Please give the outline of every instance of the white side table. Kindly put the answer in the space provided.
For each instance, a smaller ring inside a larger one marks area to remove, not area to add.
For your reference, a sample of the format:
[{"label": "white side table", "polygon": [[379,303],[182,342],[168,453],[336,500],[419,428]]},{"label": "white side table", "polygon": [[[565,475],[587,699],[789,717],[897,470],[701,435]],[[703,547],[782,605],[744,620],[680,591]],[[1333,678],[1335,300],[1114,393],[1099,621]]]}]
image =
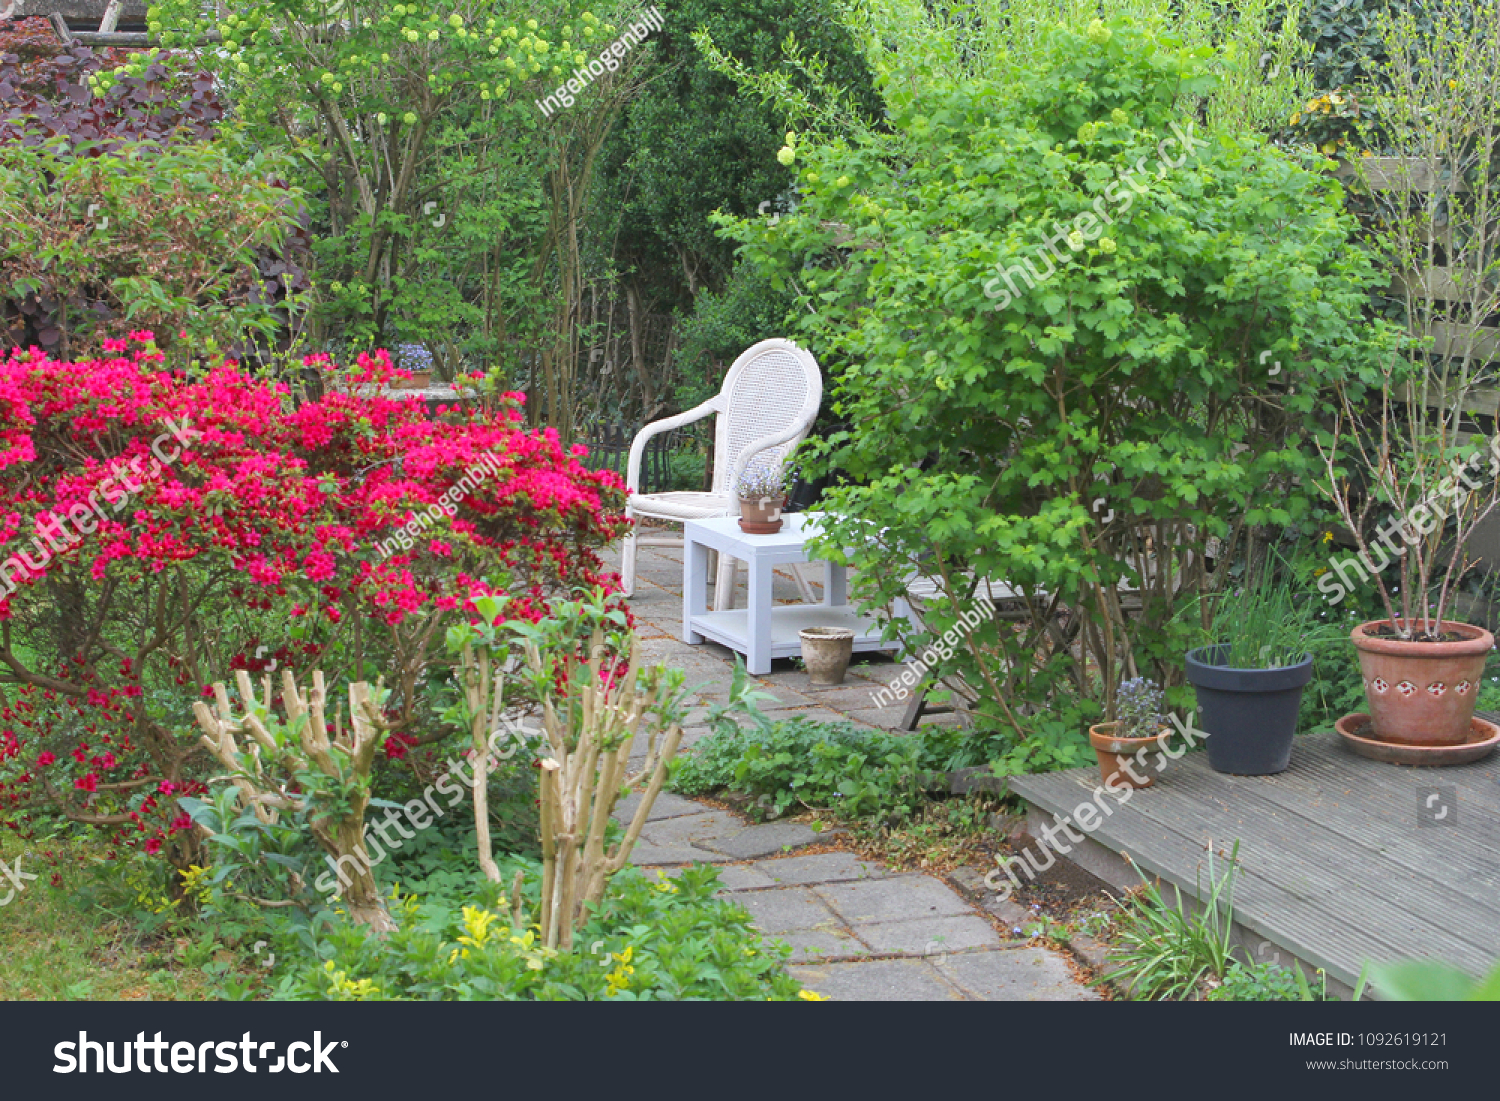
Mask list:
[{"label": "white side table", "polygon": [[[848,605],[846,568],[827,562],[823,603],[772,606],[773,567],[811,561],[804,543],[816,529],[819,513],[784,514],[783,530],[773,535],[749,535],[740,530],[737,516],[685,521],[683,640],[693,646],[709,638],[745,655],[750,674],[770,673],[772,658],[800,655],[800,629],[813,626],[846,627],[855,631],[854,651],[899,650],[900,642],[882,640],[878,626]],[[708,552],[714,550],[747,563],[749,592],[746,609],[708,610]]]}]

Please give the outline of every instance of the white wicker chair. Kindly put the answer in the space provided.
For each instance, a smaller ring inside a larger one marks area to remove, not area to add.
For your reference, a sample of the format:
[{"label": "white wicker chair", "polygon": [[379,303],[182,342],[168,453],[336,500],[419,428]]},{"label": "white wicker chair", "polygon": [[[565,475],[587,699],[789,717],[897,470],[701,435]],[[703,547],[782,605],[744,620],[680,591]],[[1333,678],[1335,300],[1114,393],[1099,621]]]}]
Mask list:
[{"label": "white wicker chair", "polygon": [[[809,432],[822,400],[821,374],[813,355],[787,339],[766,339],[743,352],[730,367],[719,395],[677,416],[650,423],[633,440],[627,467],[627,516],[677,522],[732,515],[738,510],[734,487],[752,459],[782,458]],[[654,435],[698,420],[716,413],[712,492],[666,492],[646,495],[638,493],[641,461],[647,441]],[[681,545],[681,538],[632,531],[625,538],[622,557],[622,583],[627,596],[634,592],[637,545]],[[733,559],[720,555],[714,608],[724,610],[730,606],[736,569]]]}]

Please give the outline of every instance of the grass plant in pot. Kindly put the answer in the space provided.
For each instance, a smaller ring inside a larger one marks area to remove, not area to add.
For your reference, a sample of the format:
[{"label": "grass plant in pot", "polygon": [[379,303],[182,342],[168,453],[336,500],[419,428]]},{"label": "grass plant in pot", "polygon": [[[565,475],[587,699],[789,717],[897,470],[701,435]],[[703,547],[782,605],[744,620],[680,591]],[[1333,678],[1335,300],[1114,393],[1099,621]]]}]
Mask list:
[{"label": "grass plant in pot", "polygon": [[1208,630],[1210,642],[1186,653],[1186,680],[1196,688],[1200,725],[1207,736],[1208,763],[1218,772],[1242,775],[1278,774],[1289,766],[1303,689],[1312,677],[1314,661],[1309,645],[1316,636],[1340,633],[1340,628],[1319,623],[1319,607],[1310,594],[1295,594],[1277,560],[1267,555],[1259,571],[1248,571],[1242,586],[1218,596]]},{"label": "grass plant in pot", "polygon": [[740,478],[737,487],[740,510],[739,528],[749,534],[774,534],[780,531],[783,524],[782,513],[786,499],[786,474],[784,466],[780,462],[772,464],[763,463],[751,465]]},{"label": "grass plant in pot", "polygon": [[[1397,275],[1390,292],[1411,333],[1339,383],[1340,412],[1331,434],[1320,438],[1328,492],[1359,552],[1332,562],[1318,584],[1333,603],[1365,584],[1377,587],[1387,615],[1353,629],[1369,711],[1367,745],[1417,748],[1400,756],[1433,764],[1458,763],[1453,752],[1500,735],[1500,730],[1473,717],[1485,659],[1495,643],[1490,631],[1451,619],[1455,593],[1470,570],[1469,539],[1497,504],[1500,435],[1486,445],[1473,411],[1488,408],[1494,381],[1485,322],[1500,311],[1500,201],[1493,155],[1500,105],[1492,90],[1500,75],[1500,5],[1489,0],[1478,6],[1438,6],[1429,24],[1402,13],[1381,28],[1385,59],[1368,97],[1368,121],[1358,122],[1355,146],[1381,150],[1389,156],[1350,159],[1351,187],[1371,205],[1363,226],[1368,244]],[[1354,715],[1338,723],[1352,749],[1363,752],[1350,735]]]},{"label": "grass plant in pot", "polygon": [[1155,777],[1134,767],[1132,762],[1142,750],[1158,749],[1172,732],[1164,724],[1163,705],[1164,691],[1148,678],[1134,678],[1121,682],[1115,698],[1116,720],[1089,727],[1089,740],[1097,756],[1104,785],[1112,791],[1121,787],[1144,788],[1154,785]]}]

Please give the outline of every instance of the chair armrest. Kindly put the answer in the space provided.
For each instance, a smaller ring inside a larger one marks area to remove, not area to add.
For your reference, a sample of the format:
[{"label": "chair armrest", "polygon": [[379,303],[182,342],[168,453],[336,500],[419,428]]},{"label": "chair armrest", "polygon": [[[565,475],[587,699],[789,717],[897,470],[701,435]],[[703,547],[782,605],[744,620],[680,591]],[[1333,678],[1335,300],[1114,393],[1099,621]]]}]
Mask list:
[{"label": "chair armrest", "polygon": [[654,436],[719,412],[717,397],[676,416],[652,422],[641,429],[633,440],[628,458],[626,484],[627,493],[634,494],[639,492],[640,467],[646,443]]},{"label": "chair armrest", "polygon": [[797,424],[779,432],[758,438],[750,442],[742,449],[726,486],[726,491],[733,497],[740,479],[755,457],[765,451],[778,446],[804,437],[811,426],[811,419],[806,422]]}]

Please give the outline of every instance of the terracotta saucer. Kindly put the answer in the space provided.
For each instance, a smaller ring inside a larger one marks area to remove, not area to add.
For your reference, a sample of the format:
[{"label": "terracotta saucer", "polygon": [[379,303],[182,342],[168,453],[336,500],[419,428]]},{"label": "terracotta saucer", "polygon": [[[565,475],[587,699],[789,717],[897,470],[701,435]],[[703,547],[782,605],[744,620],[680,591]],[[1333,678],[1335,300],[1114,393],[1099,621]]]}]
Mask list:
[{"label": "terracotta saucer", "polygon": [[1352,713],[1338,720],[1334,726],[1347,748],[1358,755],[1383,762],[1421,767],[1436,767],[1468,764],[1486,758],[1500,743],[1500,727],[1476,716],[1472,721],[1468,741],[1448,746],[1427,746],[1405,745],[1379,741],[1367,736],[1370,732],[1370,715],[1363,713]]}]

